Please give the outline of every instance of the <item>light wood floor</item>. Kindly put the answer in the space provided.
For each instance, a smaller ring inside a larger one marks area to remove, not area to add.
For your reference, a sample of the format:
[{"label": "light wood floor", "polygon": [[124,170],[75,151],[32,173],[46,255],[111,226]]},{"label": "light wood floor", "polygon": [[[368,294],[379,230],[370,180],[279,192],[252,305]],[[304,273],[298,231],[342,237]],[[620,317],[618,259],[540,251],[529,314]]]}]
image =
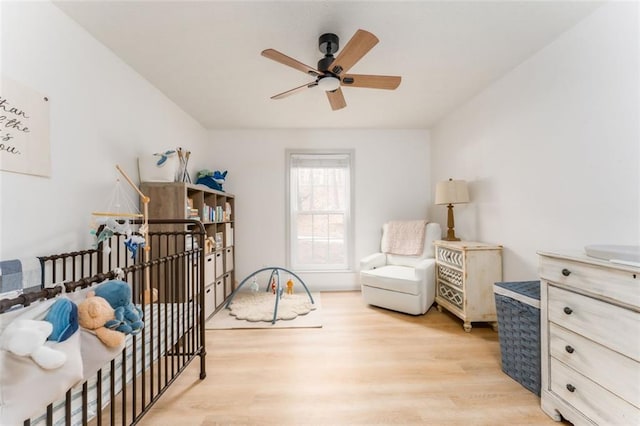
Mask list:
[{"label": "light wood floor", "polygon": [[434,307],[424,316],[414,317],[367,306],[363,303],[359,292],[337,292],[321,294],[323,329],[207,330],[207,378],[203,381],[198,380],[199,362],[194,362],[139,424],[146,425],[367,425],[407,424],[414,425],[557,425],[540,410],[539,398],[500,371],[499,335],[488,326],[475,326],[470,333],[464,333],[460,320],[446,312],[440,313]]}]

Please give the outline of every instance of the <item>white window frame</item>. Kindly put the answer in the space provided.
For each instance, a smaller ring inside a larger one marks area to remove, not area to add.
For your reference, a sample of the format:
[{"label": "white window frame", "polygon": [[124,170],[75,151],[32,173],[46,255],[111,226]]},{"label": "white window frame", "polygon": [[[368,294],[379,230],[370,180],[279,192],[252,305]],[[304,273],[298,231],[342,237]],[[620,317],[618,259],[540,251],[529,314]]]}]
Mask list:
[{"label": "white window frame", "polygon": [[[355,154],[354,150],[337,149],[333,150],[314,150],[288,149],[285,151],[286,159],[285,197],[286,201],[286,233],[287,267],[293,270],[309,272],[345,272],[353,270],[354,225],[353,221],[354,213],[354,187],[355,175],[354,164]],[[345,263],[340,265],[334,264],[300,264],[295,261],[297,234],[295,227],[296,203],[291,201],[295,195],[292,191],[292,160],[296,155],[322,156],[334,156],[339,155],[348,157],[348,165],[347,202],[344,225],[345,229]]]}]

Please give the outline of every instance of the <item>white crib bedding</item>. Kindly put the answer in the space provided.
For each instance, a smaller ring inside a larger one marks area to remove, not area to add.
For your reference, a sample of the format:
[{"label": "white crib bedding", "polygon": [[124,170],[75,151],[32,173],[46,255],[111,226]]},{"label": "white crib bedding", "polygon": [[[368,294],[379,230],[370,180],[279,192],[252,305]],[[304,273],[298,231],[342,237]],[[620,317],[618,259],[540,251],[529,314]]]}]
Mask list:
[{"label": "white crib bedding", "polygon": [[[142,333],[135,336],[128,335],[125,342],[126,374],[126,385],[132,381],[134,376],[133,358],[135,353],[135,373],[136,377],[149,369],[152,363],[156,362],[158,358],[165,355],[165,348],[169,348],[181,338],[187,329],[193,326],[198,314],[198,307],[193,308],[186,304],[173,303],[145,305],[144,314],[145,327]],[[101,351],[98,356],[87,357],[83,353],[84,381],[71,389],[71,425],[82,425],[83,402],[82,393],[83,386],[85,379],[87,386],[87,421],[94,417],[98,411],[109,405],[111,390],[111,359],[114,359],[114,395],[120,393],[123,387],[122,378],[123,353],[119,348],[110,350],[99,342],[96,337],[87,333],[83,338],[85,343],[91,337],[97,344],[90,347],[97,348],[96,352]],[[65,425],[65,410],[66,398],[63,397],[52,404],[53,410],[53,425]],[[31,418],[31,425],[46,425],[46,407],[43,407],[43,414]],[[98,385],[97,372],[100,368],[102,372],[102,407],[98,408]],[[165,319],[174,326],[165,331]],[[104,363],[100,361],[101,357]]]},{"label": "white crib bedding", "polygon": [[[0,339],[3,339],[3,349],[0,349],[0,424],[19,424],[25,418],[37,413],[36,407],[44,405],[63,394],[65,390],[82,379],[82,363],[79,333],[75,333],[69,338],[63,342],[45,342],[43,346],[62,355],[66,360],[60,367],[52,369],[41,368],[31,357],[18,355],[4,348],[5,331],[16,321],[30,320],[43,321],[50,309],[57,299],[49,299],[24,308],[14,309],[0,315]],[[42,383],[48,384],[43,387]]]}]

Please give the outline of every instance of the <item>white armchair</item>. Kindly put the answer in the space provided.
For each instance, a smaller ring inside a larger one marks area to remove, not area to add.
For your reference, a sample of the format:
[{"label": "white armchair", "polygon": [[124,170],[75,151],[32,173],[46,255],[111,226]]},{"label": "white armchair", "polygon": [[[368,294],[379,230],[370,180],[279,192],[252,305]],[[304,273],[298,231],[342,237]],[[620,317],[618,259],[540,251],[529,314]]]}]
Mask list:
[{"label": "white armchair", "polygon": [[[415,315],[425,314],[434,302],[435,294],[435,263],[433,241],[441,239],[442,231],[439,223],[427,223],[425,231],[425,240],[422,254],[418,256],[408,256],[383,253],[375,253],[360,260],[360,280],[362,295],[366,303],[384,308]],[[383,228],[383,240],[387,231],[387,224]]]}]

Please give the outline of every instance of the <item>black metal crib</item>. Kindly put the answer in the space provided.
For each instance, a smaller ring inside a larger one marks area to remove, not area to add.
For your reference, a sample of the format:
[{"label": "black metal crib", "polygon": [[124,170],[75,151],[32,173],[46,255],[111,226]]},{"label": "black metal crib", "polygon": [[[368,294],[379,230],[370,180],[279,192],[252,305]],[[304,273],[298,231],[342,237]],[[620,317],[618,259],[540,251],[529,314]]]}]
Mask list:
[{"label": "black metal crib", "polygon": [[[106,280],[120,278],[131,285],[133,302],[144,311],[144,329],[139,335],[128,335],[124,349],[90,376],[69,388],[61,398],[41,408],[41,412],[24,421],[24,425],[75,425],[98,424],[123,425],[136,424],[197,356],[200,360],[200,379],[205,379],[204,280],[204,250],[205,230],[200,222],[191,220],[150,220],[146,243],[151,250],[146,257],[141,249],[133,259],[123,243],[126,236],[116,234],[101,243],[94,249],[40,257],[42,269],[42,289],[0,301],[0,314],[13,312],[53,298],[73,296]],[[155,302],[145,300],[144,295],[149,286],[156,290]],[[45,380],[33,386],[48,386]]]}]

